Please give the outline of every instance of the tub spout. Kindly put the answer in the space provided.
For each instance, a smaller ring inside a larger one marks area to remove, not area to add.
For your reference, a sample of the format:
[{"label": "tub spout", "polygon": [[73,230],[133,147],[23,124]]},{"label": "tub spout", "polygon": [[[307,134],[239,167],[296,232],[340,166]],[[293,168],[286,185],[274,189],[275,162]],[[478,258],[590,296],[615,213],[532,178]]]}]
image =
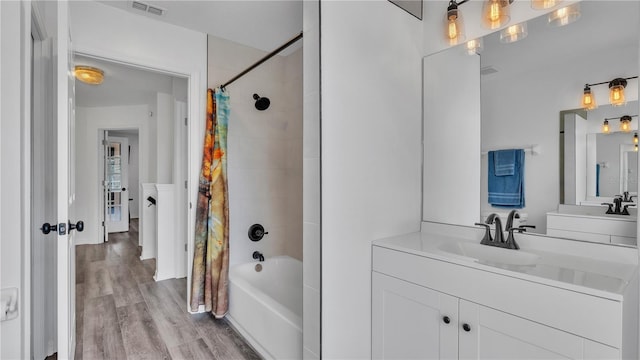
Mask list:
[{"label": "tub spout", "polygon": [[265,259],[262,253],[258,251],[254,251],[252,257],[253,255],[253,259],[257,259],[261,262],[263,262]]}]

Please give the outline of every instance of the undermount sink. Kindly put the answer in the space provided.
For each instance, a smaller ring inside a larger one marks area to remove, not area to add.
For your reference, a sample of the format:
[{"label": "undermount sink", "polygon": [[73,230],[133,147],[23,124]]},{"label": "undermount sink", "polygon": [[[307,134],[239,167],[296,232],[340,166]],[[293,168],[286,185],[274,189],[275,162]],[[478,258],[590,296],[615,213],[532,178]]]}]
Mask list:
[{"label": "undermount sink", "polygon": [[454,242],[442,244],[437,249],[455,255],[460,256],[481,262],[485,262],[500,265],[530,266],[538,263],[539,256],[535,254],[520,250],[513,250],[500,248],[492,246],[484,245],[468,242]]}]

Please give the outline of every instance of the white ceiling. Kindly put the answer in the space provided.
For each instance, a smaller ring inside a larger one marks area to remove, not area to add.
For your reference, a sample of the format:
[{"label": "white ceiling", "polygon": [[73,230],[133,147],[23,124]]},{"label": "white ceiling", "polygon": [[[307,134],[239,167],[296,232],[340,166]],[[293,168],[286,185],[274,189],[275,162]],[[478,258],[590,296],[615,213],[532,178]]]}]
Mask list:
[{"label": "white ceiling", "polygon": [[[153,102],[159,91],[169,94],[173,93],[173,81],[187,82],[186,78],[178,78],[159,73],[107,61],[76,55],[75,60],[75,65],[87,65],[102,69],[105,74],[103,83],[99,85],[89,85],[76,80],[76,105],[81,107],[120,106],[146,104]],[[180,88],[186,88],[185,84]]]},{"label": "white ceiling", "polygon": [[128,12],[191,29],[265,51],[270,52],[298,34],[302,31],[302,0],[212,0],[206,1],[176,0],[138,0],[144,3],[167,10],[161,17],[132,8],[132,0],[98,0],[101,2]]},{"label": "white ceiling", "polygon": [[[146,17],[209,34],[268,52],[272,51],[302,31],[302,0],[238,0],[228,1],[213,0],[207,1],[169,0],[138,0],[147,4],[167,10],[163,16],[154,15],[132,8],[132,0],[99,0],[99,2],[115,7],[136,15]],[[105,80],[100,86],[88,85],[76,80],[76,105],[83,107],[147,104],[154,100],[157,92],[172,93],[172,78],[170,76],[141,69],[76,55],[75,64],[93,66],[105,70]],[[284,51],[280,55],[287,55],[301,46],[301,41]],[[173,78],[177,81],[186,81],[186,79]]]}]

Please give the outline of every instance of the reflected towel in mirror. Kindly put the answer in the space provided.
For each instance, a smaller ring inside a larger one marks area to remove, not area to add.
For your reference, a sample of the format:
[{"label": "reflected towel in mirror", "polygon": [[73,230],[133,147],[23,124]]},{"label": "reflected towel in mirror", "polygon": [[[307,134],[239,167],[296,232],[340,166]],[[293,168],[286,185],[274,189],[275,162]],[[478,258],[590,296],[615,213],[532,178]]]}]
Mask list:
[{"label": "reflected towel in mirror", "polygon": [[510,208],[515,208],[519,209],[524,208],[525,204],[524,187],[524,149],[512,149],[514,156],[514,171],[512,175],[506,175],[500,176],[496,175],[496,154],[506,150],[490,151],[488,155],[488,201],[493,207]]}]

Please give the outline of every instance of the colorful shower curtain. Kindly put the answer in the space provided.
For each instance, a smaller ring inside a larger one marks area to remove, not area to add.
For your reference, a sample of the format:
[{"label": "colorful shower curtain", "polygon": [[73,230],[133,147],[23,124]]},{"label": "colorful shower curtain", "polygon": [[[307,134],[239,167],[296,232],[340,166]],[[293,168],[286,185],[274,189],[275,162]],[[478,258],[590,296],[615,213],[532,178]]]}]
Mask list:
[{"label": "colorful shower curtain", "polygon": [[203,152],[203,158],[199,184],[196,218],[196,224],[191,294],[191,311],[197,311],[200,305],[204,305],[206,311],[211,311],[216,318],[224,317],[228,310],[229,227],[228,193],[227,188],[227,134],[229,110],[229,97],[227,91],[216,88],[215,90],[207,89],[207,105],[206,128]]}]

